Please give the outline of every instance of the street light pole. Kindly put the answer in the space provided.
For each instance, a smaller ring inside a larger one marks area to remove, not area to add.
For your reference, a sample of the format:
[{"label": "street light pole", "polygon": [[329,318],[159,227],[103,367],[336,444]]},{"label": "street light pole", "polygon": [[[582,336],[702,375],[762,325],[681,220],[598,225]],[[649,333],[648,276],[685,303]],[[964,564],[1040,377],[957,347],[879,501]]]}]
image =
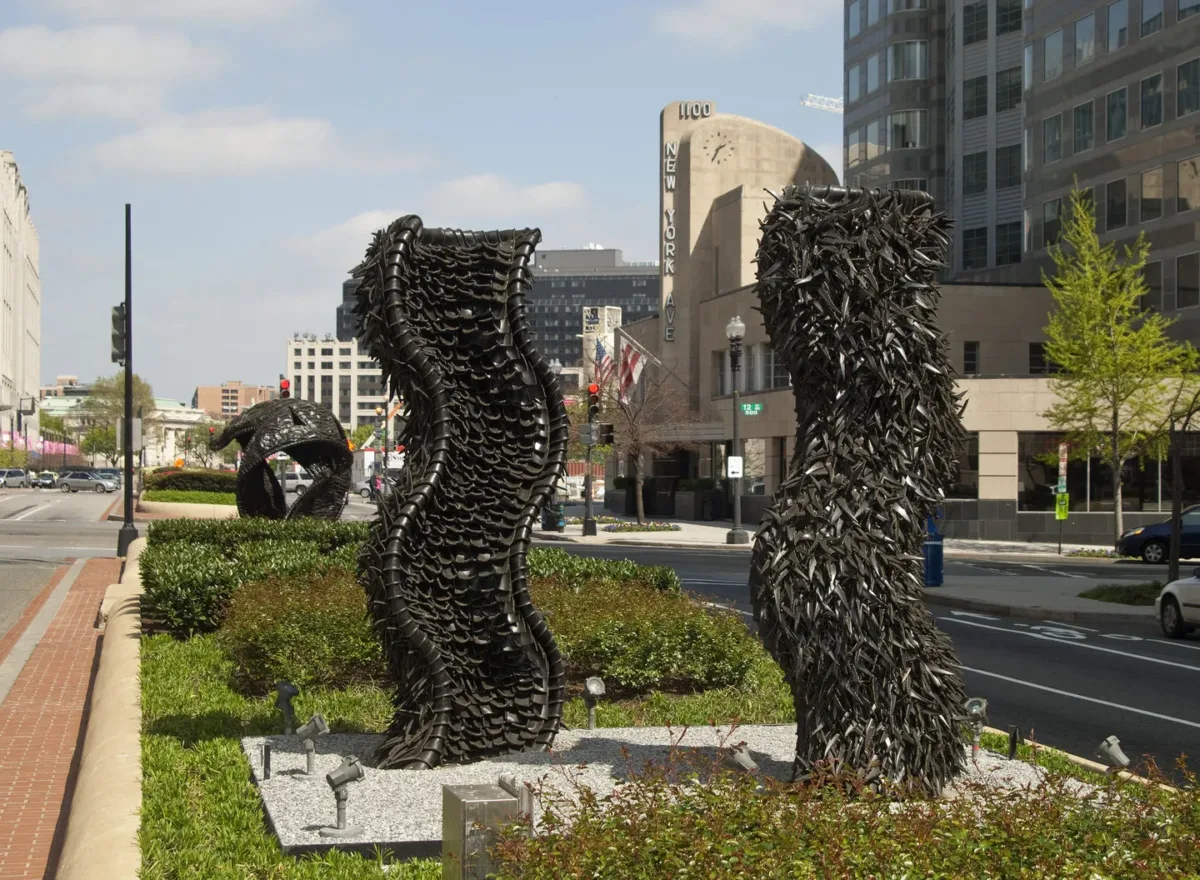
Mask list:
[{"label": "street light pole", "polygon": [[134,498],[133,493],[133,370],[132,347],[132,280],[131,257],[131,204],[125,203],[125,358],[124,368],[125,390],[123,429],[124,448],[124,522],[119,533],[118,546],[118,557],[126,558],[129,546],[139,535],[133,519]]},{"label": "street light pole", "polygon": [[742,528],[741,509],[741,455],[739,426],[740,404],[738,382],[742,341],[745,333],[745,324],[736,315],[726,326],[726,334],[730,344],[730,361],[732,388],[732,438],[733,456],[739,459],[738,476],[732,478],[734,521],[734,528],[727,533],[727,543],[732,545],[749,543],[749,534]]}]

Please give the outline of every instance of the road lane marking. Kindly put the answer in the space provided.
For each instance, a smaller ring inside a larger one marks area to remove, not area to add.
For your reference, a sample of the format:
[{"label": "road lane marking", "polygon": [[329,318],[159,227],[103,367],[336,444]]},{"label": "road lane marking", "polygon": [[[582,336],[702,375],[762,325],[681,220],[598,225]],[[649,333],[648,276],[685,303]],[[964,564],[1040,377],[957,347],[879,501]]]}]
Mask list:
[{"label": "road lane marking", "polygon": [[1149,641],[1157,643],[1166,644],[1194,650],[1200,650],[1200,645],[1194,645],[1172,640],[1151,638]]},{"label": "road lane marking", "polygon": [[951,611],[950,613],[957,617],[972,617],[985,620],[995,621],[1000,620],[1000,618],[977,613],[962,611]]},{"label": "road lane marking", "polygon": [[1020,577],[1020,575],[1014,572],[1004,569],[998,569],[972,563],[961,563],[965,566],[1012,577]]},{"label": "road lane marking", "polygon": [[35,506],[18,515],[9,518],[13,521],[20,521],[25,519],[34,513],[50,508],[49,504],[39,506]]},{"label": "road lane marking", "polygon": [[1020,631],[1008,628],[995,627],[954,618],[943,617],[939,619],[996,631],[1011,633],[1084,648],[1113,654],[1193,671],[1200,672],[1200,667],[1175,662],[1085,643],[1071,639],[1064,639],[1038,633]]},{"label": "road lane marking", "polygon": [[1033,569],[1071,578],[1085,578],[1085,575],[1072,574],[1044,567],[1039,565],[1019,563],[1022,567]]},{"label": "road lane marking", "polygon": [[753,618],[753,614],[736,608],[718,603],[704,602],[702,604],[708,607],[716,608],[740,614],[747,617]]},{"label": "road lane marking", "polygon": [[1028,687],[1101,705],[1180,724],[1200,729],[1200,723],[1165,715],[1079,694],[1029,682],[992,672],[969,667],[961,666],[963,670],[969,672],[1002,680]]},{"label": "road lane marking", "polygon": [[1085,627],[1069,623],[1060,622],[1049,620],[1044,620],[1041,622],[1058,626],[1076,629],[1092,632],[1099,632],[1099,630],[1097,629]]}]

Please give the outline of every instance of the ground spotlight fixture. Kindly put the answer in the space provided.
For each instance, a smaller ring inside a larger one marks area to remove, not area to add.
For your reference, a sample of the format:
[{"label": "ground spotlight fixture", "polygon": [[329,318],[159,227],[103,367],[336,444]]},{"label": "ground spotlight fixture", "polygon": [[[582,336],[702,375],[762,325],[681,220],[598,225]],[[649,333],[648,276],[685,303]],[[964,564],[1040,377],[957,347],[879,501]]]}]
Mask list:
[{"label": "ground spotlight fixture", "polygon": [[965,706],[973,731],[972,760],[976,762],[980,747],[982,730],[987,721],[987,699],[976,697],[967,699]]},{"label": "ground spotlight fixture", "polygon": [[742,772],[751,773],[757,771],[758,767],[757,763],[753,760],[749,753],[748,748],[744,745],[740,745],[732,747],[728,756],[728,762],[731,767]]},{"label": "ground spotlight fixture", "polygon": [[1120,742],[1115,735],[1110,735],[1098,746],[1096,754],[1108,768],[1107,773],[1111,775],[1114,771],[1128,768],[1130,761],[1120,747]]},{"label": "ground spotlight fixture", "polygon": [[313,715],[308,722],[296,731],[296,735],[302,738],[306,753],[306,771],[302,775],[308,777],[313,777],[317,776],[315,764],[315,738],[330,733],[325,717],[319,713]]},{"label": "ground spotlight fixture", "polygon": [[281,681],[275,685],[278,695],[274,706],[283,713],[285,735],[292,735],[294,726],[294,711],[291,700],[298,695],[299,691],[296,686],[286,681]]},{"label": "ground spotlight fixture", "polygon": [[320,828],[320,836],[330,838],[345,838],[361,836],[364,830],[358,826],[348,826],[346,819],[346,805],[348,798],[347,787],[350,783],[364,778],[365,772],[358,758],[352,755],[345,758],[338,768],[326,775],[326,780],[335,795],[337,807],[336,826]]},{"label": "ground spotlight fixture", "polygon": [[262,761],[263,771],[262,778],[264,781],[271,779],[271,746],[269,742],[262,743]]},{"label": "ground spotlight fixture", "polygon": [[1010,725],[1009,730],[1009,741],[1008,760],[1015,760],[1017,755],[1018,746],[1024,742],[1020,729],[1017,725]]},{"label": "ground spotlight fixture", "polygon": [[601,698],[605,693],[605,686],[603,680],[598,677],[590,677],[586,680],[583,697],[587,710],[587,729],[595,729],[596,723],[596,706]]}]

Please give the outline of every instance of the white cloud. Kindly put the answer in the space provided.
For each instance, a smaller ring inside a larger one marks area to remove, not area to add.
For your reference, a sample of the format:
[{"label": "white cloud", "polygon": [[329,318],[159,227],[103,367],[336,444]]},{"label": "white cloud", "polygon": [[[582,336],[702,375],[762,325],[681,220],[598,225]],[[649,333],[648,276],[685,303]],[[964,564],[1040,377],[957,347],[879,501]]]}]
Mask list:
[{"label": "white cloud", "polygon": [[744,49],[764,30],[801,31],[821,25],[845,8],[841,0],[740,0],[700,0],[689,4],[660,11],[654,15],[654,25],[658,30],[726,50]]},{"label": "white cloud", "polygon": [[313,0],[40,0],[40,8],[53,10],[75,20],[98,21],[140,21],[210,25],[225,27],[253,26],[277,22],[317,11],[319,5]]},{"label": "white cloud", "polygon": [[12,28],[0,31],[0,75],[13,79],[30,115],[41,119],[69,116],[123,118],[141,118],[159,111],[169,88],[187,82],[208,79],[227,67],[227,57],[221,50],[197,46],[182,34],[148,33],[126,25],[104,25],[53,31],[41,26]]},{"label": "white cloud", "polygon": [[272,116],[266,108],[236,108],[165,117],[132,133],[99,144],[91,149],[91,161],[105,169],[147,174],[251,174],[312,168],[364,171],[396,171],[409,169],[421,163],[421,157],[397,152],[364,150],[342,140],[328,119]]},{"label": "white cloud", "polygon": [[495,174],[483,174],[456,179],[435,187],[426,199],[427,210],[440,216],[477,217],[482,220],[503,216],[518,222],[517,218],[576,210],[585,206],[587,201],[583,187],[575,183],[565,182],[552,182],[522,187]]}]

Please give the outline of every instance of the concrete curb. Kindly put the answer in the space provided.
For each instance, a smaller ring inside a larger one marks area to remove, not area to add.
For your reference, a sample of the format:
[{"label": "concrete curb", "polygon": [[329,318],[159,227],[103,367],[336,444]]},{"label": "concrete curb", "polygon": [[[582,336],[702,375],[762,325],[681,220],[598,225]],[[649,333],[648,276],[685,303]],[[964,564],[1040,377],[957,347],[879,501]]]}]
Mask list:
[{"label": "concrete curb", "polygon": [[56,880],[134,880],[141,870],[141,853],[138,839],[142,799],[140,734],[141,730],[140,686],[141,582],[137,559],[147,543],[144,537],[131,543],[120,583],[108,587],[99,612],[104,629],[100,660],[92,694],[76,787],[68,818],[66,834]]},{"label": "concrete curb", "polygon": [[139,501],[134,510],[149,514],[173,516],[177,518],[198,519],[230,519],[237,518],[238,512],[236,505],[223,505],[152,501]]},{"label": "concrete curb", "polygon": [[1101,623],[1157,623],[1157,619],[1153,612],[1146,614],[1134,614],[1116,611],[1066,611],[1046,608],[1013,606],[999,603],[940,594],[936,591],[941,588],[927,588],[923,598],[926,604],[1017,618],[1082,623],[1086,622]]},{"label": "concrete curb", "polygon": [[[1080,767],[1102,775],[1107,775],[1109,768],[1097,762],[1048,746],[1037,744],[1036,751],[1051,753],[1070,761]],[[1154,783],[1144,777],[1123,770],[1118,772],[1114,775],[1124,780],[1137,782],[1148,786]],[[984,727],[984,731],[1008,738],[1009,734],[996,728]],[[1159,787],[1166,791],[1178,792],[1177,788],[1159,782]]]}]

